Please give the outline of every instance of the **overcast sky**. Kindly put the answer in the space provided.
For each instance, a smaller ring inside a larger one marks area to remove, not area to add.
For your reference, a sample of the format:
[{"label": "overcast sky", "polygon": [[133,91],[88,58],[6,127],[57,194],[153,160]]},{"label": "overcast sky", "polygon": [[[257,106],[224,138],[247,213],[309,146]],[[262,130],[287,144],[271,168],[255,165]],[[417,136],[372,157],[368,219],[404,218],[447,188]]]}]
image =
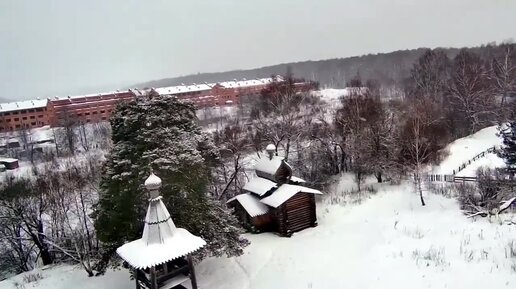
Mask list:
[{"label": "overcast sky", "polygon": [[516,0],[203,0],[138,0],[0,0],[0,98],[23,99],[92,92],[120,87],[145,81],[194,73],[258,67],[284,62],[333,58],[419,47],[454,46],[472,46],[493,41],[516,39]]}]

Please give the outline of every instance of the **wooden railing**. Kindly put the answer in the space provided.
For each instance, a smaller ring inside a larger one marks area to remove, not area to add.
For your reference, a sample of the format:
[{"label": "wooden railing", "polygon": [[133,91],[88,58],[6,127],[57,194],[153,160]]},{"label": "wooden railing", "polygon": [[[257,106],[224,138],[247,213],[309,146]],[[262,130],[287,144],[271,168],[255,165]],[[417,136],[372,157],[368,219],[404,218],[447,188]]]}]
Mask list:
[{"label": "wooden railing", "polygon": [[[476,177],[463,177],[451,175],[450,175],[429,174],[424,176],[424,179],[429,182],[439,182],[460,183],[477,182],[480,180]],[[512,187],[516,186],[516,180],[491,180],[491,182],[493,182],[500,183],[504,185],[508,185]]]},{"label": "wooden railing", "polygon": [[454,170],[453,171],[453,175],[457,175],[456,174],[464,169],[473,162],[481,158],[485,157],[486,154],[492,153],[496,153],[499,149],[501,147],[494,146],[478,154],[471,159],[461,164],[458,169]]}]

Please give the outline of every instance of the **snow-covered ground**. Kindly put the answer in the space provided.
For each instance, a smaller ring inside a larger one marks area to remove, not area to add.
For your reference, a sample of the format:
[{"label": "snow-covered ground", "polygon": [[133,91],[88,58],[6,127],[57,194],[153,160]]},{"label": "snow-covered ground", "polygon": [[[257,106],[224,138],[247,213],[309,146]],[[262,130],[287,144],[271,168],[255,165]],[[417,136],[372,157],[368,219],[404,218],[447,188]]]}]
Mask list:
[{"label": "snow-covered ground", "polygon": [[[220,289],[243,288],[372,288],[376,289],[387,288],[458,288],[478,289],[493,288],[516,288],[516,225],[503,225],[483,219],[468,219],[461,212],[456,200],[433,194],[425,195],[427,205],[423,208],[410,182],[399,185],[377,184],[373,178],[366,179],[363,188],[372,187],[377,192],[356,194],[356,186],[352,175],[347,174],[340,177],[335,184],[318,203],[318,226],[295,234],[290,238],[283,238],[270,233],[245,235],[251,242],[243,256],[232,258],[209,258],[197,266],[197,277],[200,288]],[[119,289],[134,288],[134,281],[130,280],[128,270],[108,271],[105,276],[88,278],[83,270],[75,266],[61,265],[18,275],[0,282],[0,289],[34,288],[39,289]],[[449,154],[438,167],[434,168],[434,173],[448,174],[469,159],[495,145],[500,145],[500,140],[496,135],[496,127],[488,127],[468,137],[457,140],[447,147]],[[461,174],[472,174],[480,166],[497,167],[504,164],[493,153],[469,165]],[[255,161],[255,156],[248,156],[245,161],[251,164]],[[38,280],[28,283],[29,276],[38,276]],[[516,223],[516,218],[509,215],[504,215],[500,218],[510,218]]]},{"label": "snow-covered ground", "polygon": [[349,91],[346,89],[339,89],[325,88],[327,89],[322,89],[318,91],[313,92],[313,95],[318,97],[329,105],[329,108],[336,109],[340,107],[341,105],[341,98],[345,96],[349,95]]},{"label": "snow-covered ground", "polygon": [[[492,126],[483,129],[469,136],[458,139],[448,145],[445,149],[445,156],[440,165],[433,167],[431,171],[432,174],[452,174],[453,170],[457,170],[462,163],[466,162],[482,152],[485,151],[494,146],[499,146],[503,143],[501,139],[497,134],[497,126]],[[495,154],[491,153],[482,158],[481,158],[473,162],[456,175],[461,176],[476,176],[476,170],[481,167],[494,168],[504,167],[504,162]]]},{"label": "snow-covered ground", "polygon": [[[48,140],[53,140],[53,135],[50,126],[44,126],[39,128],[34,128],[27,131],[29,141],[36,142]],[[20,139],[20,132],[5,132],[0,134],[0,146],[4,145],[9,142],[12,141],[22,142]]]},{"label": "snow-covered ground", "polygon": [[[378,186],[378,193],[358,204],[331,204],[324,198],[318,205],[318,226],[295,234],[290,238],[283,238],[273,234],[245,235],[251,242],[244,255],[236,258],[212,258],[204,261],[196,267],[200,288],[220,289],[237,288],[384,288],[467,288],[471,289],[498,288],[516,288],[516,255],[511,256],[511,245],[516,254],[516,226],[493,224],[484,219],[474,220],[468,219],[461,213],[455,200],[432,194],[426,196],[427,206],[423,208],[409,183],[396,186],[384,185]],[[102,277],[88,278],[80,268],[74,269],[68,266],[60,266],[55,268],[41,271],[42,279],[36,283],[26,284],[26,288],[57,289],[73,288],[88,289],[115,289],[130,288],[134,286],[126,270],[111,272]],[[0,283],[0,289],[15,289],[15,282],[23,283],[23,274]],[[342,183],[350,183],[348,179]]]}]

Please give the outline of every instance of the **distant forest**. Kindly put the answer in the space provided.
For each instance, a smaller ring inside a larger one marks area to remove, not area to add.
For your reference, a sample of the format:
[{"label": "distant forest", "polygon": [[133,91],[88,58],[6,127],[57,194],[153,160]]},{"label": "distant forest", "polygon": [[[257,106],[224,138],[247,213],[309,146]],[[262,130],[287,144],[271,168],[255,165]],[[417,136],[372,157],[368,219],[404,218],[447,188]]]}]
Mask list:
[{"label": "distant forest", "polygon": [[[246,70],[239,70],[211,73],[203,73],[151,81],[135,85],[134,87],[142,88],[171,86],[183,84],[210,82],[216,82],[244,78],[248,79],[268,77],[272,75],[284,75],[289,67],[295,77],[318,81],[321,87],[342,88],[353,78],[358,74],[363,79],[375,79],[383,86],[397,86],[410,75],[410,71],[416,61],[429,48],[419,48],[410,50],[401,50],[388,53],[371,54],[360,56],[324,60],[287,63]],[[487,57],[496,46],[489,45],[465,49]],[[459,52],[460,48],[435,48],[443,51],[452,60]]]}]

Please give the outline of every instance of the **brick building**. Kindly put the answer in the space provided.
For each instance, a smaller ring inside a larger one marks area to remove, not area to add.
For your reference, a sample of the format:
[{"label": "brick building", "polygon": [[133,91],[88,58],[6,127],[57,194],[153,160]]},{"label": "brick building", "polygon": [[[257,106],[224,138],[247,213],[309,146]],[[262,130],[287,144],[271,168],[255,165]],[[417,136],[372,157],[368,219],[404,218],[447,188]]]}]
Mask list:
[{"label": "brick building", "polygon": [[[241,96],[257,96],[269,84],[275,81],[283,81],[282,77],[278,77],[247,80],[236,80],[217,83],[208,83],[155,88],[145,91],[136,89],[78,96],[56,97],[43,100],[32,100],[0,104],[0,132],[14,131],[23,128],[33,128],[47,125],[58,126],[67,121],[86,123],[93,122],[107,121],[110,117],[117,104],[123,101],[130,101],[142,96],[155,96],[160,95],[177,97],[181,100],[189,100],[198,108],[239,104]],[[313,88],[313,83],[305,82],[295,83],[297,91],[307,91]]]},{"label": "brick building", "polygon": [[8,103],[0,103],[0,132],[6,132],[18,130],[26,127],[27,129],[39,127],[49,124],[49,117],[47,105],[47,100],[41,100],[31,100]]},{"label": "brick building", "polygon": [[[183,100],[188,100],[194,103],[196,107],[200,108],[227,105],[234,105],[239,103],[241,96],[258,95],[262,89],[275,80],[272,78],[261,78],[263,79],[243,80],[239,81],[235,80],[231,81],[216,83],[210,83],[165,87],[153,89],[151,91],[151,96],[156,95],[164,95],[175,96]],[[275,81],[281,81],[281,77],[277,77]]]},{"label": "brick building", "polygon": [[126,91],[120,91],[79,96],[57,97],[48,100],[49,121],[52,126],[56,126],[68,120],[85,123],[94,122],[107,121],[110,117],[117,104],[123,101],[127,101],[134,100],[136,96],[130,89]]}]

